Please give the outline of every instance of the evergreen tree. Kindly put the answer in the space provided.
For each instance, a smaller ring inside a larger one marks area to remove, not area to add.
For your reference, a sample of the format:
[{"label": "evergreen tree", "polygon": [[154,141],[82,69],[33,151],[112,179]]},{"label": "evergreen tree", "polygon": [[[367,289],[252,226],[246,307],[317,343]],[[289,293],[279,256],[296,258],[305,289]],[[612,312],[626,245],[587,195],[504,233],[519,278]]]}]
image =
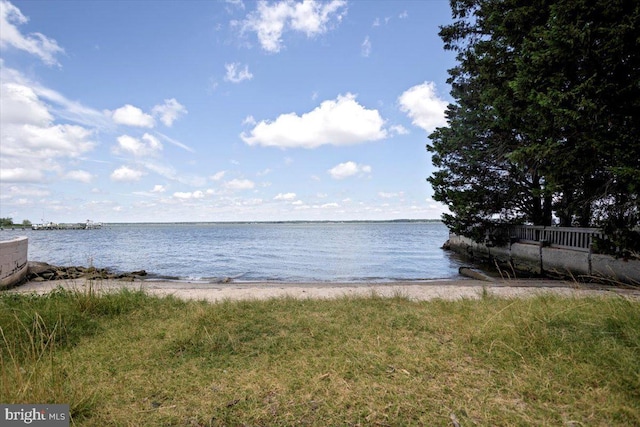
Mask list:
[{"label": "evergreen tree", "polygon": [[554,213],[562,225],[603,226],[630,234],[638,223],[640,182],[640,3],[634,1],[540,0],[451,0],[454,23],[441,27],[440,34],[446,49],[457,51],[458,65],[449,71],[454,103],[447,109],[448,127],[438,128],[430,137],[434,165],[439,168],[428,180],[434,188],[434,198],[448,204],[452,213],[442,218],[452,231],[480,240],[500,224],[522,222],[549,226]]}]

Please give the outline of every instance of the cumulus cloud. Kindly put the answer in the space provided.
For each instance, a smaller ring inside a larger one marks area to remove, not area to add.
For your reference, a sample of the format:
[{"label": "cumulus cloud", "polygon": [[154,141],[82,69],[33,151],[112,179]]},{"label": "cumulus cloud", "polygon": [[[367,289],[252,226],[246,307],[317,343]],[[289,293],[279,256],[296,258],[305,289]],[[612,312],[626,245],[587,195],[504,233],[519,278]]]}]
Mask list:
[{"label": "cumulus cloud", "polygon": [[117,138],[118,145],[113,149],[117,153],[127,153],[132,154],[137,157],[156,156],[163,148],[163,147],[159,140],[152,135],[146,133],[142,136],[141,140],[127,135],[123,135]]},{"label": "cumulus cloud", "polygon": [[1,90],[2,97],[0,99],[0,119],[2,124],[27,124],[45,126],[53,121],[53,117],[48,110],[47,106],[40,100],[33,89],[27,86],[10,82],[2,83]]},{"label": "cumulus cloud", "polygon": [[42,171],[36,169],[30,168],[0,168],[0,181],[4,183],[33,183],[42,181],[44,178]]},{"label": "cumulus cloud", "polygon": [[295,200],[296,196],[296,193],[290,193],[280,193],[274,197],[274,200],[278,200],[289,201]]},{"label": "cumulus cloud", "polygon": [[127,104],[113,111],[112,116],[115,123],[129,126],[138,127],[151,128],[155,126],[155,121],[152,116],[143,112],[140,108]]},{"label": "cumulus cloud", "polygon": [[164,193],[166,190],[165,186],[157,184],[158,185],[154,185],[153,189],[150,191],[153,193]]},{"label": "cumulus cloud", "polygon": [[[32,82],[16,70],[5,67],[0,58],[0,167],[3,171],[3,182],[42,182],[47,179],[46,172],[56,172],[60,177],[64,175],[64,161],[79,158],[95,148],[97,144],[93,139],[95,134],[93,129],[69,123],[56,124],[58,113],[53,111],[48,99],[44,99],[43,94],[52,97],[54,102],[62,104],[63,109],[79,107],[78,104],[65,103],[64,97],[37,84]],[[78,116],[84,115],[87,111],[79,111]],[[29,165],[30,171],[24,170],[24,165]]]},{"label": "cumulus cloud", "polygon": [[5,122],[10,121],[19,123],[46,124],[57,118],[61,118],[67,121],[86,126],[104,129],[108,128],[112,123],[111,119],[103,112],[87,107],[76,101],[72,101],[55,91],[29,79],[17,70],[4,66],[3,61],[0,57],[0,80],[2,84],[2,108],[0,112]]},{"label": "cumulus cloud", "polygon": [[226,74],[223,80],[233,83],[239,83],[245,80],[250,80],[253,78],[253,74],[249,72],[248,65],[244,65],[243,69],[240,63],[231,63],[225,64]]},{"label": "cumulus cloud", "polygon": [[[34,168],[42,168],[46,163],[53,169],[57,168],[56,158],[76,158],[94,148],[95,144],[91,139],[93,132],[83,127],[69,124],[57,125],[50,124],[38,125],[27,123],[8,123],[0,120],[0,137],[3,141],[0,145],[0,152],[2,156],[0,166],[6,167],[12,164],[22,164],[27,163],[32,164]],[[2,105],[0,109],[4,110]]]},{"label": "cumulus cloud", "polygon": [[367,109],[358,103],[354,94],[339,95],[335,100],[323,101],[320,106],[313,110],[300,116],[294,113],[282,114],[274,122],[264,121],[259,122],[249,133],[243,132],[240,137],[249,145],[273,146],[283,148],[315,148],[325,144],[336,145],[350,145],[370,141],[380,140],[388,136],[388,132],[384,128],[385,122],[377,110]]},{"label": "cumulus cloud", "polygon": [[174,121],[181,116],[188,113],[187,109],[174,98],[170,99],[165,99],[163,104],[154,106],[152,110],[153,115],[160,118],[160,120],[166,127],[171,127]]},{"label": "cumulus cloud", "polygon": [[93,179],[94,177],[90,172],[82,170],[73,170],[68,172],[63,176],[67,179],[77,181],[84,183],[90,183]]},{"label": "cumulus cloud", "polygon": [[346,0],[332,0],[328,2],[321,2],[314,0],[305,0],[301,2],[296,2],[289,0],[284,0],[270,4],[265,1],[258,1],[257,10],[249,14],[241,24],[242,32],[255,32],[262,48],[267,51],[273,53],[279,52],[283,46],[282,37],[283,33],[287,31],[303,32],[308,38],[327,32],[336,23],[340,23],[346,12]]},{"label": "cumulus cloud", "polygon": [[145,174],[141,171],[132,169],[126,166],[121,166],[121,167],[113,171],[110,177],[113,181],[122,182],[130,182],[137,181]]},{"label": "cumulus cloud", "polygon": [[363,174],[370,173],[372,170],[371,166],[358,164],[352,161],[347,161],[349,162],[341,163],[332,168],[327,171],[333,178],[338,180],[357,175]]},{"label": "cumulus cloud", "polygon": [[405,91],[398,99],[400,110],[404,112],[412,119],[412,123],[428,132],[432,132],[437,127],[446,125],[445,112],[448,103],[442,99],[438,97],[434,82],[425,82],[421,84],[414,86]]},{"label": "cumulus cloud", "polygon": [[18,8],[8,1],[2,0],[0,2],[0,34],[0,48],[5,48],[10,47],[27,52],[38,57],[47,65],[60,65],[55,57],[57,54],[64,53],[64,49],[59,46],[55,40],[47,37],[39,32],[24,35],[19,31],[18,26],[27,23],[28,19]]},{"label": "cumulus cloud", "polygon": [[255,187],[255,183],[253,181],[246,179],[233,179],[233,180],[225,182],[223,186],[226,189],[232,191],[236,191],[253,189]]}]

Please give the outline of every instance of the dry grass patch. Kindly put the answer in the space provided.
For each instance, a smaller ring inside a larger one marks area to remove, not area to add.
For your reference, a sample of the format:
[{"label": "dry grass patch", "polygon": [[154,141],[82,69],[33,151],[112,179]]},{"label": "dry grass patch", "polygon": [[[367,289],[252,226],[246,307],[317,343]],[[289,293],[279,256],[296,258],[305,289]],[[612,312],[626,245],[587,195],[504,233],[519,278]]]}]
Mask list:
[{"label": "dry grass patch", "polygon": [[[487,297],[478,300],[414,302],[402,297],[343,298],[335,300],[300,300],[285,298],[263,301],[187,302],[128,292],[93,297],[96,301],[79,303],[77,294],[60,291],[56,297],[0,296],[0,320],[7,349],[2,350],[2,379],[0,401],[71,403],[74,420],[78,425],[191,425],[195,426],[278,425],[450,425],[455,422],[464,425],[639,425],[640,417],[640,303],[616,297],[575,299],[549,296],[511,300]],[[48,332],[56,322],[75,334],[52,342],[43,350],[47,363],[20,349],[41,333],[25,326],[43,310]],[[24,382],[21,372],[36,369],[47,379],[44,386]]]}]

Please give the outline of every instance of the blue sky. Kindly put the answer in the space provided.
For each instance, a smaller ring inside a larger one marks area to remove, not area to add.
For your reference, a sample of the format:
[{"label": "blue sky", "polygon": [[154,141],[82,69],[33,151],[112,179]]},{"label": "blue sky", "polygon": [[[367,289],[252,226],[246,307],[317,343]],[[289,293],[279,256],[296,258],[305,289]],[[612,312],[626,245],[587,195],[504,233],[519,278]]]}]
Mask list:
[{"label": "blue sky", "polygon": [[431,199],[432,190],[425,179],[433,171],[426,138],[435,127],[445,125],[444,110],[450,101],[447,70],[455,64],[452,52],[444,52],[437,28],[451,21],[448,1],[160,1],[0,1],[0,217],[59,222],[85,221],[120,222],[424,219],[439,218],[445,207]]}]

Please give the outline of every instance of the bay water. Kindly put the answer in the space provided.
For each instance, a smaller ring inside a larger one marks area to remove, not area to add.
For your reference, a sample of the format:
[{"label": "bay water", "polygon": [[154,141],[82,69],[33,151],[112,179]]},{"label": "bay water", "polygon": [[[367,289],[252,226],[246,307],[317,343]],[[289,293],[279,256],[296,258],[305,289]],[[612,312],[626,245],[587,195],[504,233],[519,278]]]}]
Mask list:
[{"label": "bay water", "polygon": [[458,277],[459,259],[440,248],[448,237],[448,230],[441,222],[393,221],[386,222],[199,223],[105,224],[100,229],[84,230],[55,230],[7,229],[0,231],[0,240],[7,240],[17,236],[27,236],[29,240],[29,260],[45,262],[61,266],[93,266],[119,272],[146,270],[150,278],[209,282],[229,278],[239,282],[263,281],[304,282],[349,282],[444,279]]}]

